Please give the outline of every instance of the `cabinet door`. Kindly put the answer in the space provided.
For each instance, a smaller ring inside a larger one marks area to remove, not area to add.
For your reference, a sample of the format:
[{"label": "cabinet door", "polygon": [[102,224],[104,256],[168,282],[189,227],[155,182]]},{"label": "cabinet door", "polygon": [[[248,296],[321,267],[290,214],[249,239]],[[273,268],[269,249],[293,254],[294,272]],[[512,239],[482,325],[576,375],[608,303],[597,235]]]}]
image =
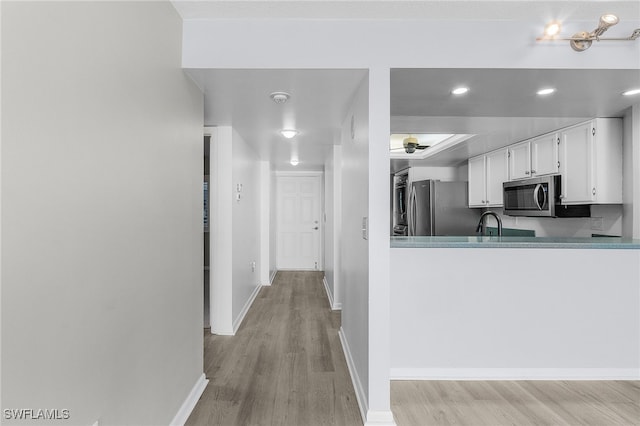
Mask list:
[{"label": "cabinet door", "polygon": [[469,186],[468,184],[469,198],[469,207],[484,207],[486,204],[486,194],[485,187],[486,189],[485,176],[485,156],[480,156],[469,159],[468,164]]},{"label": "cabinet door", "polygon": [[509,154],[509,179],[514,180],[526,178],[530,177],[531,162],[530,161],[530,142],[524,142],[522,143],[514,144],[508,148]]},{"label": "cabinet door", "polygon": [[531,176],[538,176],[558,173],[558,135],[554,133],[554,134],[542,136],[534,139],[530,141],[531,163]]},{"label": "cabinet door", "polygon": [[503,149],[486,154],[486,200],[488,205],[498,207],[503,206],[503,182],[508,181],[508,149]]},{"label": "cabinet door", "polygon": [[560,135],[559,157],[562,188],[561,200],[563,204],[575,204],[592,202],[594,199],[593,174],[592,176],[593,143],[592,124],[590,122],[562,131]]}]

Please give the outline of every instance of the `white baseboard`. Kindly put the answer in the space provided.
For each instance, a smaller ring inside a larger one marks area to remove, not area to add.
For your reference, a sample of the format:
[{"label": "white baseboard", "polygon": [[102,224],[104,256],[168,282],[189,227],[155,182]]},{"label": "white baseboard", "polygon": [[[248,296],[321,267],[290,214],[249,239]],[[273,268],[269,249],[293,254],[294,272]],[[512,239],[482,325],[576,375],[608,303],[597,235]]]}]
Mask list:
[{"label": "white baseboard", "polygon": [[347,364],[348,369],[350,374],[355,392],[358,405],[359,406],[363,423],[366,423],[368,408],[368,401],[362,384],[356,370],[351,352],[342,327],[340,327],[339,336]]},{"label": "white baseboard", "polygon": [[373,411],[369,410],[367,413],[367,420],[363,426],[396,426],[395,420],[391,411]]},{"label": "white baseboard", "polygon": [[340,303],[336,303],[334,300],[333,295],[330,290],[329,287],[328,283],[326,279],[326,276],[323,277],[323,282],[324,286],[329,302],[329,304],[332,310],[341,310],[342,308],[342,304]]},{"label": "white baseboard", "polygon": [[391,380],[640,380],[640,369],[592,368],[405,368],[391,368],[390,373]]},{"label": "white baseboard", "polygon": [[233,323],[233,336],[237,332],[252,304],[257,296],[259,292],[263,285],[257,285],[248,299],[240,313]]},{"label": "white baseboard", "polygon": [[274,270],[270,275],[270,284],[268,285],[271,285],[275,279],[275,278],[277,274],[277,270]]},{"label": "white baseboard", "polygon": [[209,381],[203,373],[197,380],[192,389],[169,425],[173,426],[183,426],[187,420],[205,389]]}]

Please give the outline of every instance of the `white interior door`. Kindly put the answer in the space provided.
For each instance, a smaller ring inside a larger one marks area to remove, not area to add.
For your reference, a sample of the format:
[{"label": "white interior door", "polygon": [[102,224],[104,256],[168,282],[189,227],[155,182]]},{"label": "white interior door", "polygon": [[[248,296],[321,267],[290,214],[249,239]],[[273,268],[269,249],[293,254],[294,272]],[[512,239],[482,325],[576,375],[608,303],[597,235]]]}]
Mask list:
[{"label": "white interior door", "polygon": [[277,268],[281,270],[318,270],[322,268],[321,261],[321,176],[277,176],[277,187]]}]

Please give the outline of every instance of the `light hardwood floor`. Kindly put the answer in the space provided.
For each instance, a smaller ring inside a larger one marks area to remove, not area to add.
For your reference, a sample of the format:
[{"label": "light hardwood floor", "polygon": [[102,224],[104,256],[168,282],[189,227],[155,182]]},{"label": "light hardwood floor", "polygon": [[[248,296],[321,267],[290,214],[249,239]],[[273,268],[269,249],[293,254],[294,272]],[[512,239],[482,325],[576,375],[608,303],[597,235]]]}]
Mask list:
[{"label": "light hardwood floor", "polygon": [[640,425],[640,382],[626,381],[393,381],[391,387],[392,409],[398,426],[431,425],[467,425],[471,426],[534,425],[576,425],[612,426],[617,425]]},{"label": "light hardwood floor", "polygon": [[262,288],[235,336],[216,336],[205,330],[204,370],[209,383],[186,425],[279,425],[303,426],[320,425],[362,425],[361,417],[339,339],[340,313],[331,311],[322,281],[323,274],[319,272],[279,272],[272,286]]},{"label": "light hardwood floor", "polygon": [[[205,329],[204,370],[210,382],[186,425],[256,425],[301,426],[330,425],[361,426],[362,422],[339,339],[340,313],[330,311],[322,280],[322,273],[306,272],[279,272],[272,286],[262,288],[236,336],[215,336]],[[395,381],[391,383],[391,407],[398,426],[465,425],[471,426],[582,425],[608,426],[619,425],[640,425],[640,382],[605,381]]]}]

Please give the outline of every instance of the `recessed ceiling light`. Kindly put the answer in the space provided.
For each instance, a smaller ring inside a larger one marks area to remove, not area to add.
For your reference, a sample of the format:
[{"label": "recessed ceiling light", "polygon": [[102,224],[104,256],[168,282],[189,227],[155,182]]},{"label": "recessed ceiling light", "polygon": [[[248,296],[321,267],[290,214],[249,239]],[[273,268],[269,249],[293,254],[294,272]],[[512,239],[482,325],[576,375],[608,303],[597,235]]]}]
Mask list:
[{"label": "recessed ceiling light", "polygon": [[287,102],[291,95],[285,92],[274,92],[269,95],[272,100],[276,103],[278,104],[282,104]]},{"label": "recessed ceiling light", "polygon": [[297,130],[293,129],[284,129],[279,132],[285,137],[285,138],[290,139],[294,137],[299,133]]},{"label": "recessed ceiling light", "polygon": [[461,95],[466,93],[470,90],[469,89],[468,87],[457,87],[452,90],[451,93],[455,95]]},{"label": "recessed ceiling light", "polygon": [[635,88],[637,89],[633,89],[623,92],[622,94],[625,96],[630,96],[640,94],[640,88]]},{"label": "recessed ceiling light", "polygon": [[544,31],[544,35],[547,37],[553,37],[557,35],[561,32],[561,23],[558,21],[551,21],[545,26]]},{"label": "recessed ceiling light", "polygon": [[537,94],[542,96],[551,94],[555,92],[557,90],[554,88],[544,88],[542,89],[541,89],[536,92]]}]

